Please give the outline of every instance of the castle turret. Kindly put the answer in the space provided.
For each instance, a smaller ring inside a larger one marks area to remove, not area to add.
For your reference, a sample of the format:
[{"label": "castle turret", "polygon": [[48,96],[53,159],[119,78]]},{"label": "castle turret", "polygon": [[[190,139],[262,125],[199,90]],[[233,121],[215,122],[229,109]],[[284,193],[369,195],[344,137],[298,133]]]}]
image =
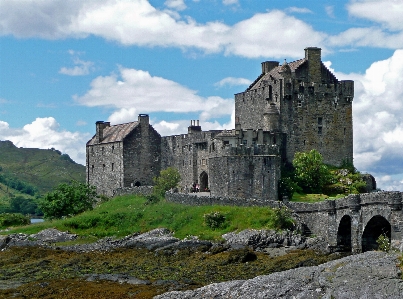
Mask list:
[{"label": "castle turret", "polygon": [[279,111],[275,103],[270,103],[266,109],[263,115],[264,121],[264,125],[263,130],[265,131],[269,131],[273,132],[278,131],[279,127]]},{"label": "castle turret", "polygon": [[193,132],[201,132],[201,126],[199,124],[199,120],[191,120],[191,124],[188,128],[188,134],[191,134]]}]

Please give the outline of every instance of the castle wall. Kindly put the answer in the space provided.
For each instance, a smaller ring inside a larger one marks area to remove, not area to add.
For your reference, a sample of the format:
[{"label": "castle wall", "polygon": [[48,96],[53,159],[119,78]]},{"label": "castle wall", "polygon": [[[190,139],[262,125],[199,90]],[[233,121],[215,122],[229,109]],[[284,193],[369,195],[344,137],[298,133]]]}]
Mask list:
[{"label": "castle wall", "polygon": [[234,156],[214,157],[209,159],[209,166],[211,193],[214,196],[226,196],[240,198],[260,198],[264,199],[277,200],[278,188],[278,181],[280,177],[280,158],[277,156]]},{"label": "castle wall", "polygon": [[86,150],[87,160],[87,165],[86,169],[87,173],[87,183],[91,185],[96,186],[98,194],[103,194],[107,196],[112,196],[114,190],[123,186],[123,146],[121,142],[113,142],[115,143],[110,143],[87,146]]},{"label": "castle wall", "polygon": [[143,186],[148,185],[153,185],[153,178],[159,175],[161,163],[161,137],[147,122],[141,123],[124,139],[123,143],[124,147],[123,152],[123,160],[124,166],[123,170],[124,176],[124,182],[123,187]]}]

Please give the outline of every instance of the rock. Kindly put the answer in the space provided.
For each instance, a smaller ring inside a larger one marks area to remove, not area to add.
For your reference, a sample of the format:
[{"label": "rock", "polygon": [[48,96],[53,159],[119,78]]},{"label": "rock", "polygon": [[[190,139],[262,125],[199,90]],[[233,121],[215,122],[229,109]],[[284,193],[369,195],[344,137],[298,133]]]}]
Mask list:
[{"label": "rock", "polygon": [[90,274],[85,276],[87,277],[86,281],[94,282],[95,281],[104,280],[116,282],[121,283],[119,284],[126,283],[136,285],[147,285],[151,284],[151,282],[147,280],[142,280],[128,275],[120,274]]},{"label": "rock", "polygon": [[251,246],[255,250],[261,250],[268,247],[277,247],[280,243],[282,247],[283,246],[297,246],[302,244],[305,242],[305,238],[299,234],[288,230],[281,231],[269,230],[260,230],[248,229],[242,231],[238,233],[233,232],[225,234],[222,236],[226,241],[226,242],[232,246],[234,244],[241,244],[247,246]]},{"label": "rock", "polygon": [[130,248],[134,247],[139,248],[146,248],[149,250],[153,250],[167,246],[171,244],[179,241],[179,239],[172,236],[172,232],[167,229],[163,228],[159,228],[137,236],[131,239],[126,242],[125,246]]},{"label": "rock", "polygon": [[9,236],[1,235],[0,236],[0,250],[4,249],[10,241],[10,237]]},{"label": "rock", "polygon": [[367,252],[362,254],[349,256],[341,259],[332,261],[318,266],[304,267],[257,277],[249,280],[242,280],[211,284],[195,290],[180,292],[176,291],[167,293],[154,297],[156,299],[191,299],[213,298],[217,299],[232,298],[252,298],[256,299],[271,298],[332,298],[336,299],[359,298],[385,298],[392,299],[403,298],[403,282],[400,277],[401,271],[396,267],[397,261],[397,254],[389,254],[382,252]]},{"label": "rock", "polygon": [[49,228],[41,231],[39,233],[30,235],[30,238],[42,242],[50,243],[63,242],[73,240],[77,238],[77,234],[71,234],[67,232],[62,232],[58,230],[53,228]]}]

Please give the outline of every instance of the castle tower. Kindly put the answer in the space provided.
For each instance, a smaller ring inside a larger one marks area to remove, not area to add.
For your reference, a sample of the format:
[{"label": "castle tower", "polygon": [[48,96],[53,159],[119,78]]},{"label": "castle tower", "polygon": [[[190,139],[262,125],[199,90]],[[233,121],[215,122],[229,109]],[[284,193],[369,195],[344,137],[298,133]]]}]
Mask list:
[{"label": "castle tower", "polygon": [[264,131],[268,131],[275,132],[279,130],[279,111],[276,106],[276,104],[272,102],[268,105],[267,106],[263,115],[264,121],[264,125],[263,129]]},{"label": "castle tower", "polygon": [[305,48],[305,58],[308,62],[308,81],[313,82],[320,83],[321,81],[321,48],[313,47],[307,47],[309,48]]}]

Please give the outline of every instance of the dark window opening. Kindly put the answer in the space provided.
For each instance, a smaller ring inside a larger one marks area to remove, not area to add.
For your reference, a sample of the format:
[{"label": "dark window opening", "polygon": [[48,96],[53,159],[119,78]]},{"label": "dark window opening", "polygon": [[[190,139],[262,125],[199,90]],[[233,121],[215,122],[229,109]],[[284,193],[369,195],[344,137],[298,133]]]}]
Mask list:
[{"label": "dark window opening", "polygon": [[114,171],[114,163],[112,163],[111,166],[111,171]]},{"label": "dark window opening", "polygon": [[323,124],[323,118],[322,117],[318,117],[318,125],[322,126],[321,125]]},{"label": "dark window opening", "polygon": [[321,135],[322,135],[322,127],[318,127],[318,134]]},{"label": "dark window opening", "polygon": [[142,186],[140,185],[142,184],[138,181],[136,181],[134,185],[136,187]]}]

